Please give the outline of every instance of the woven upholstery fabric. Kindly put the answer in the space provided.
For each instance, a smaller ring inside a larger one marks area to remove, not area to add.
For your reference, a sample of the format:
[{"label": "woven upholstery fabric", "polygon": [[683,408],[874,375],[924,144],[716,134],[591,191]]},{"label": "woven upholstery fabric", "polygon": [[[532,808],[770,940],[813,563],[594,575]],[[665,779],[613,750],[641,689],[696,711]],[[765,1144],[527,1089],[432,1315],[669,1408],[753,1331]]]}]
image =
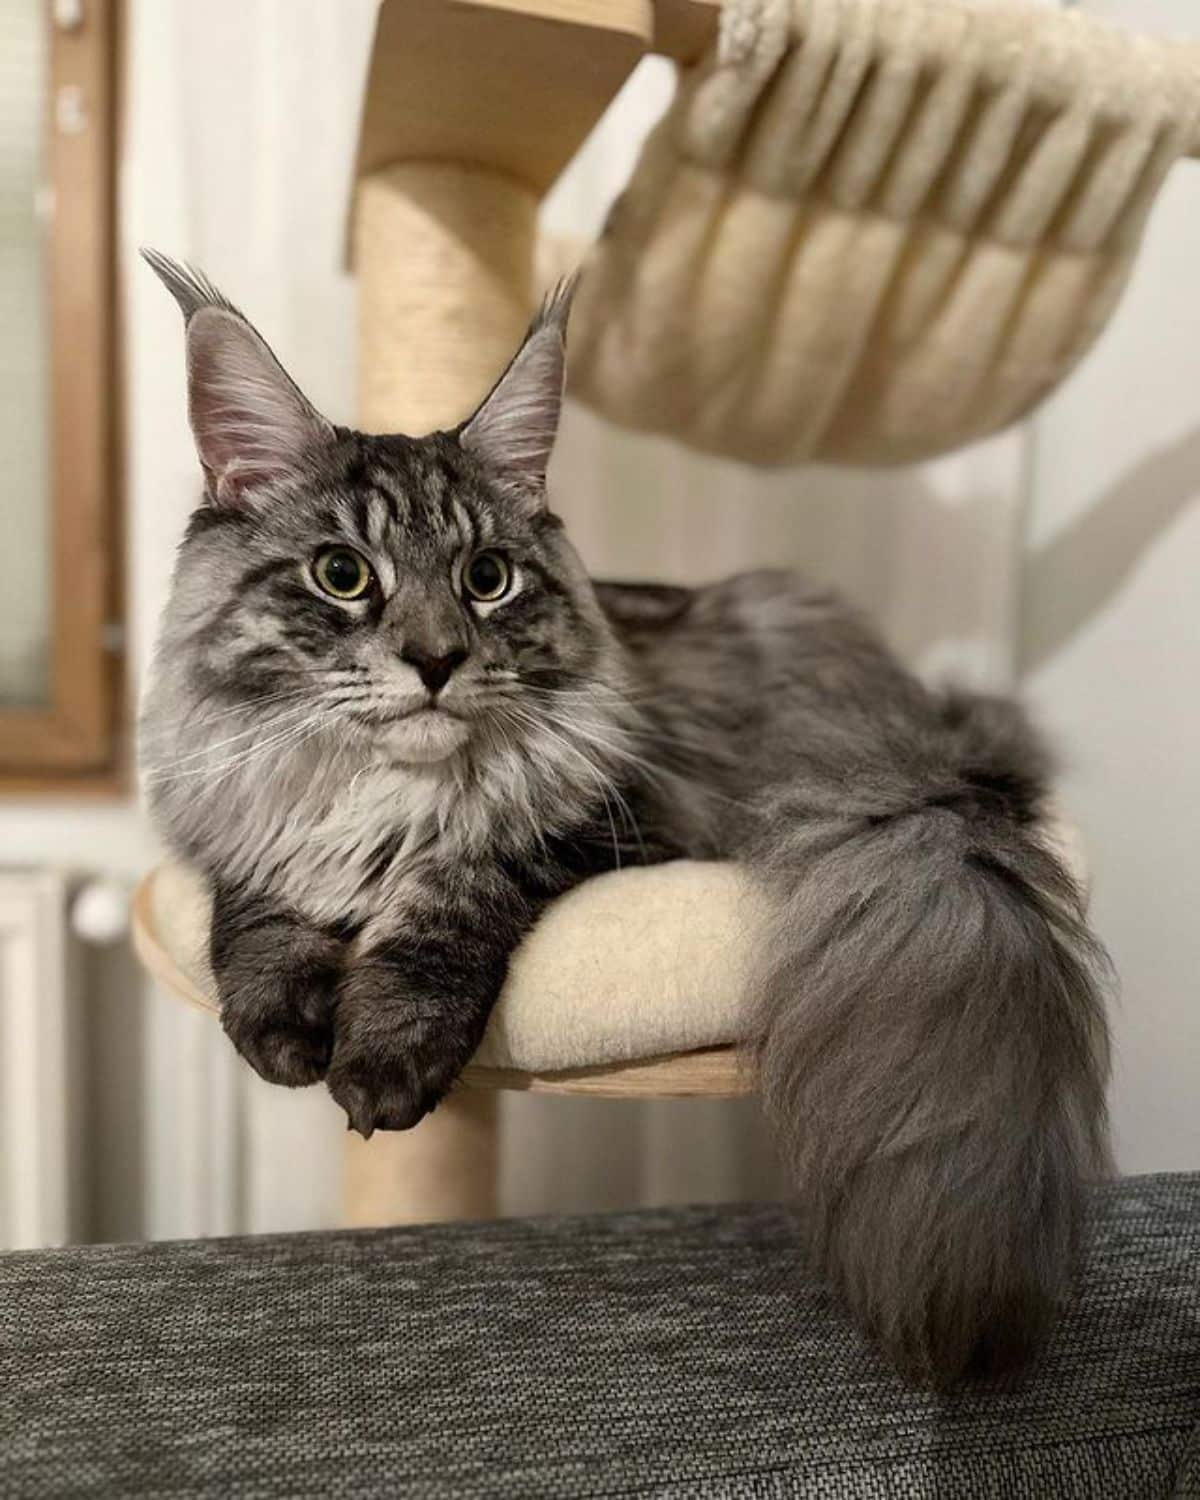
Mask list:
[{"label": "woven upholstery fabric", "polygon": [[774,1206],[718,1208],[379,1231],[19,1253],[0,1258],[0,1495],[519,1497],[862,1497],[1019,1500],[1162,1497],[1196,1493],[1184,1471],[1200,1420],[1200,1176],[1133,1179],[1096,1194],[1097,1229],[1081,1296],[1034,1372],[1017,1389],[938,1396],[906,1390],[848,1328],[822,1291],[797,1273],[786,1211]]}]

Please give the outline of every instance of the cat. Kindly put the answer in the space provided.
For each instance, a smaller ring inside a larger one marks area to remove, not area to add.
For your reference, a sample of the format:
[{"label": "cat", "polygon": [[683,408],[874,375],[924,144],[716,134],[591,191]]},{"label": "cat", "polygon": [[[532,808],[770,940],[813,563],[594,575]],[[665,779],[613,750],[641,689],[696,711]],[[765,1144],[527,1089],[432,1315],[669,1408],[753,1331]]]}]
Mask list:
[{"label": "cat", "polygon": [[210,947],[224,1027],[238,1050],[265,1079],[294,1087],[322,1079],[359,1132],[413,1127],[444,1096],[479,1043],[513,950],[549,901],[595,872],[681,857],[738,860],[771,896],[771,937],[762,945],[747,1043],[797,1193],[801,1231],[812,1260],[888,1358],[910,1379],[936,1385],[1017,1369],[1038,1346],[1068,1289],[1084,1217],[1084,1182],[1107,1171],[1105,955],[1085,925],[1080,893],[1043,829],[1049,760],[1018,708],[999,699],[930,691],[894,660],[864,620],[833,596],[785,571],[759,572],[698,588],[591,582],[547,501],[546,472],[560,419],[570,287],[551,294],[487,398],[459,427],[421,437],[368,435],[331,424],[312,407],[250,323],[201,275],[146,253],[185,315],[189,414],[206,487],[180,548],[142,719],[142,767],[150,807],[170,846],[205,872],[215,895]]}]

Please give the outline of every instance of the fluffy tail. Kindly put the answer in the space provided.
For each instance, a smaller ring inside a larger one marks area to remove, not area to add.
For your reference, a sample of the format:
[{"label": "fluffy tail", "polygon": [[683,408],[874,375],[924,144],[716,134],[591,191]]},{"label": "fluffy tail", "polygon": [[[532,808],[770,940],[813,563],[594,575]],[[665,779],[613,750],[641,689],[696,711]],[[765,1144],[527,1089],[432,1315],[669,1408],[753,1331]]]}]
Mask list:
[{"label": "fluffy tail", "polygon": [[760,862],[779,895],[779,929],[766,961],[757,1049],[766,1106],[795,1182],[813,1256],[865,1330],[909,1379],[942,1386],[968,1374],[1004,1375],[1034,1351],[1068,1289],[1084,1213],[1083,1182],[1107,1171],[1105,955],[1084,925],[1080,892],[1041,829],[1042,755],[1017,711],[997,701],[951,698],[902,773],[884,756],[862,776],[800,786],[786,818],[778,804]]}]

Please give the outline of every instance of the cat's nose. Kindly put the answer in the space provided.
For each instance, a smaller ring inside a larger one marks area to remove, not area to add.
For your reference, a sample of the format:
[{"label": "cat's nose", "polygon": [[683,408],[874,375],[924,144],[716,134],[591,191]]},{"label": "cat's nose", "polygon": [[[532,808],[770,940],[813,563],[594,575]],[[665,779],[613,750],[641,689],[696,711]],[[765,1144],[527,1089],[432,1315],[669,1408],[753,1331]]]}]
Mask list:
[{"label": "cat's nose", "polygon": [[457,649],[445,654],[434,655],[416,646],[406,646],[400,653],[401,660],[414,667],[426,689],[432,694],[436,694],[445,686],[455,669],[465,661],[468,653],[464,650]]}]

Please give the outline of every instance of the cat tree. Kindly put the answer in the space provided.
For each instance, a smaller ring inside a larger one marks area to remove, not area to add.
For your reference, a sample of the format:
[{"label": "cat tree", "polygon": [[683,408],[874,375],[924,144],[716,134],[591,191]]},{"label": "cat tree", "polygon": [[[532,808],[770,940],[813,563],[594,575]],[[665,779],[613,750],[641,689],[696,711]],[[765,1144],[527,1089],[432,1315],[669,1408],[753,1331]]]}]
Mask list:
[{"label": "cat tree", "polygon": [[[476,404],[518,342],[537,294],[538,204],[641,57],[654,50],[681,64],[681,87],[587,263],[572,322],[571,391],[614,419],[750,462],[894,462],[925,458],[1001,428],[1032,407],[1067,374],[1105,324],[1126,281],[1153,198],[1173,161],[1200,148],[1200,51],[1116,33],[1067,13],[990,0],[733,0],[720,12],[713,0],[383,0],[361,126],[348,248],[360,283],[360,421],[365,429],[420,432],[455,423]],[[745,1093],[754,1085],[736,1055],[743,973],[761,916],[754,891],[728,867],[685,864],[605,875],[556,903],[521,949],[495,1022],[461,1089],[414,1133],[349,1140],[347,1209],[353,1223],[486,1215],[494,1210],[496,1088],[630,1096]],[[206,961],[207,897],[187,873],[168,867],[144,881],[135,905],[135,940],[148,969],[179,997],[216,1009]]]}]

